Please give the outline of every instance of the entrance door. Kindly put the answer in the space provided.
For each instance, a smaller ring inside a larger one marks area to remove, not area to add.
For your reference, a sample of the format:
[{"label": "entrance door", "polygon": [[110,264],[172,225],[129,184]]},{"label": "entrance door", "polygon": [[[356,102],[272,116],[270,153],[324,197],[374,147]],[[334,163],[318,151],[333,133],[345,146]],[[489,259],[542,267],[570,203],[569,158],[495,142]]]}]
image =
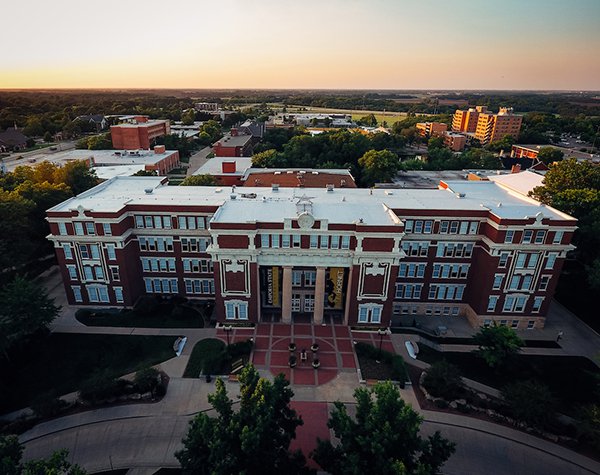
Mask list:
[{"label": "entrance door", "polygon": [[305,296],[304,294],[303,305],[303,311],[307,313],[312,313],[314,310],[315,301],[315,297],[314,294],[306,294]]},{"label": "entrance door", "polygon": [[299,294],[292,294],[291,307],[291,311],[294,312],[300,312],[301,310],[301,295]]}]

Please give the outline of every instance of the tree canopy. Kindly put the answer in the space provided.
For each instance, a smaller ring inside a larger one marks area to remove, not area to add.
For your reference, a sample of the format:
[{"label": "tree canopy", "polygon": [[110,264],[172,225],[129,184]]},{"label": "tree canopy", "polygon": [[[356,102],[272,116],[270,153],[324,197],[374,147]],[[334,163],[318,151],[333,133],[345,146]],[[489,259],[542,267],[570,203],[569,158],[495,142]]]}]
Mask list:
[{"label": "tree canopy", "polygon": [[74,465],[67,461],[68,455],[68,450],[63,450],[55,451],[51,456],[46,459],[38,459],[22,463],[23,447],[16,436],[11,435],[0,436],[0,473],[4,475],[84,475],[87,473],[77,465]]},{"label": "tree canopy", "polygon": [[201,175],[192,175],[185,178],[180,184],[180,186],[216,186],[217,182],[213,175],[207,174]]},{"label": "tree canopy", "polygon": [[474,352],[482,358],[490,368],[499,368],[506,364],[511,357],[519,353],[524,343],[512,328],[504,325],[494,325],[481,328],[479,332],[473,336],[473,342],[480,347]]},{"label": "tree canopy", "polygon": [[243,369],[239,376],[240,386],[239,411],[234,411],[234,403],[229,397],[224,383],[220,378],[216,382],[216,392],[209,396],[209,402],[216,412],[216,416],[212,417],[205,413],[200,413],[192,420],[187,434],[183,441],[184,449],[175,453],[185,473],[226,475],[234,473],[247,474],[298,474],[311,472],[305,465],[305,458],[299,451],[292,453],[289,450],[290,441],[295,437],[296,428],[303,422],[289,405],[293,393],[283,375],[276,376],[272,383],[260,377],[252,365]]},{"label": "tree canopy", "polygon": [[371,149],[358,159],[358,163],[363,169],[363,181],[367,183],[384,182],[389,182],[395,177],[399,167],[399,160],[397,155],[387,150],[376,151]]},{"label": "tree canopy", "polygon": [[323,469],[334,475],[361,475],[365,473],[415,475],[435,475],[454,452],[454,444],[440,436],[438,432],[424,440],[418,433],[423,419],[401,399],[398,388],[390,382],[376,384],[372,389],[358,388],[354,394],[356,405],[356,414],[354,418],[350,416],[346,407],[342,402],[335,402],[328,424],[340,442],[334,445],[329,441],[320,440],[312,456]]},{"label": "tree canopy", "polygon": [[564,157],[564,153],[559,149],[552,147],[543,147],[539,150],[537,158],[544,163],[548,164],[561,161]]},{"label": "tree canopy", "polygon": [[0,291],[0,351],[7,357],[10,348],[18,342],[35,333],[46,328],[59,314],[60,308],[54,304],[54,299],[49,298],[45,290],[38,285],[21,277],[17,277]]}]

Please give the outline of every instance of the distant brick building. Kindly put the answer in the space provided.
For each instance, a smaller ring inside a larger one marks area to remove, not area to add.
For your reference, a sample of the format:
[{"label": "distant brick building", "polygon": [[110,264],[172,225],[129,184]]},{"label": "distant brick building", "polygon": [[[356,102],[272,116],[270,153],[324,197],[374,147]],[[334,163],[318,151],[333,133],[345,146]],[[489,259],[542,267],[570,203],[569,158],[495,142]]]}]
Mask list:
[{"label": "distant brick building", "polygon": [[110,130],[113,148],[127,150],[150,149],[153,139],[170,134],[170,123],[166,120],[149,120],[143,116],[134,118],[136,119],[134,123],[124,123],[111,126]]},{"label": "distant brick building", "polygon": [[483,106],[474,107],[467,110],[456,110],[453,117],[452,130],[458,132],[463,132],[473,134],[474,138],[483,144],[487,144],[491,142],[501,140],[504,136],[509,135],[516,139],[518,138],[522,122],[522,116],[514,113],[512,108],[500,108],[497,114],[492,113],[487,111],[487,107]]},{"label": "distant brick building", "polygon": [[447,124],[438,122],[424,122],[420,123],[417,123],[416,126],[418,132],[421,137],[427,137],[425,138],[440,136],[445,132],[448,128]]},{"label": "distant brick building", "polygon": [[454,132],[445,132],[442,136],[444,141],[444,145],[451,150],[456,152],[461,151],[465,148],[467,138],[465,135]]},{"label": "distant brick building", "polygon": [[231,133],[226,135],[217,142],[213,144],[213,149],[216,156],[223,157],[240,157],[251,156],[253,151],[253,136],[245,134],[240,135],[236,129],[232,129]]}]

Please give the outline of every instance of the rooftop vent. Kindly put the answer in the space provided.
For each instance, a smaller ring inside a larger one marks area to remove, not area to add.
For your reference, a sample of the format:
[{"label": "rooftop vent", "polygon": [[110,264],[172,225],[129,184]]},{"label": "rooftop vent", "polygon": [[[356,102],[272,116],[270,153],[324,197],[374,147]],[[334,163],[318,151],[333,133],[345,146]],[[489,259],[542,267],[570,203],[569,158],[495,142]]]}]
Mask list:
[{"label": "rooftop vent", "polygon": [[222,192],[222,188],[218,187],[220,188],[215,188],[215,193],[220,193]]},{"label": "rooftop vent", "polygon": [[275,170],[274,175],[281,175],[281,171],[276,171]]},{"label": "rooftop vent", "polygon": [[147,188],[144,190],[146,194],[151,194],[153,193],[153,189],[151,188]]},{"label": "rooftop vent", "polygon": [[464,193],[457,192],[456,194],[455,192],[455,196],[460,199],[461,198],[463,198],[467,195]]},{"label": "rooftop vent", "polygon": [[235,193],[231,193],[230,196],[231,200],[235,200],[237,199],[237,195]]},{"label": "rooftop vent", "polygon": [[326,186],[327,192],[333,192],[334,190],[334,184],[327,184]]},{"label": "rooftop vent", "polygon": [[314,175],[318,175],[320,173],[317,171],[312,171],[313,176]]},{"label": "rooftop vent", "polygon": [[271,188],[272,186],[272,191],[275,192],[279,190],[279,184],[275,183],[272,183]]},{"label": "rooftop vent", "polygon": [[254,199],[258,196],[257,195],[256,193],[242,193],[240,196],[244,198],[253,199]]},{"label": "rooftop vent", "polygon": [[389,195],[393,195],[393,191],[391,190],[385,190],[385,194],[389,196]]},{"label": "rooftop vent", "polygon": [[341,179],[340,182],[340,187],[344,187],[346,185],[346,181],[345,179]]}]

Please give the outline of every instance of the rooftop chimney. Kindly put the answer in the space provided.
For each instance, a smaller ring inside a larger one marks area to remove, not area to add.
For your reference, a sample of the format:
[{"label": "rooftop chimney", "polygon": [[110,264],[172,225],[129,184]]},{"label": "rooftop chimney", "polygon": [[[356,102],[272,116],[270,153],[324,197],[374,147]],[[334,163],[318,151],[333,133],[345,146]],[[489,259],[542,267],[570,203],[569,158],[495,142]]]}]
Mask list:
[{"label": "rooftop chimney", "polygon": [[156,154],[160,154],[165,153],[166,149],[165,145],[158,145],[154,146],[154,153]]},{"label": "rooftop chimney", "polygon": [[238,136],[238,129],[236,128],[231,128],[230,134],[232,137],[237,136]]},{"label": "rooftop chimney", "polygon": [[223,161],[222,164],[222,172],[225,173],[235,173],[236,171],[236,161]]},{"label": "rooftop chimney", "polygon": [[521,170],[521,166],[520,164],[516,164],[511,167],[511,173],[519,173]]}]

